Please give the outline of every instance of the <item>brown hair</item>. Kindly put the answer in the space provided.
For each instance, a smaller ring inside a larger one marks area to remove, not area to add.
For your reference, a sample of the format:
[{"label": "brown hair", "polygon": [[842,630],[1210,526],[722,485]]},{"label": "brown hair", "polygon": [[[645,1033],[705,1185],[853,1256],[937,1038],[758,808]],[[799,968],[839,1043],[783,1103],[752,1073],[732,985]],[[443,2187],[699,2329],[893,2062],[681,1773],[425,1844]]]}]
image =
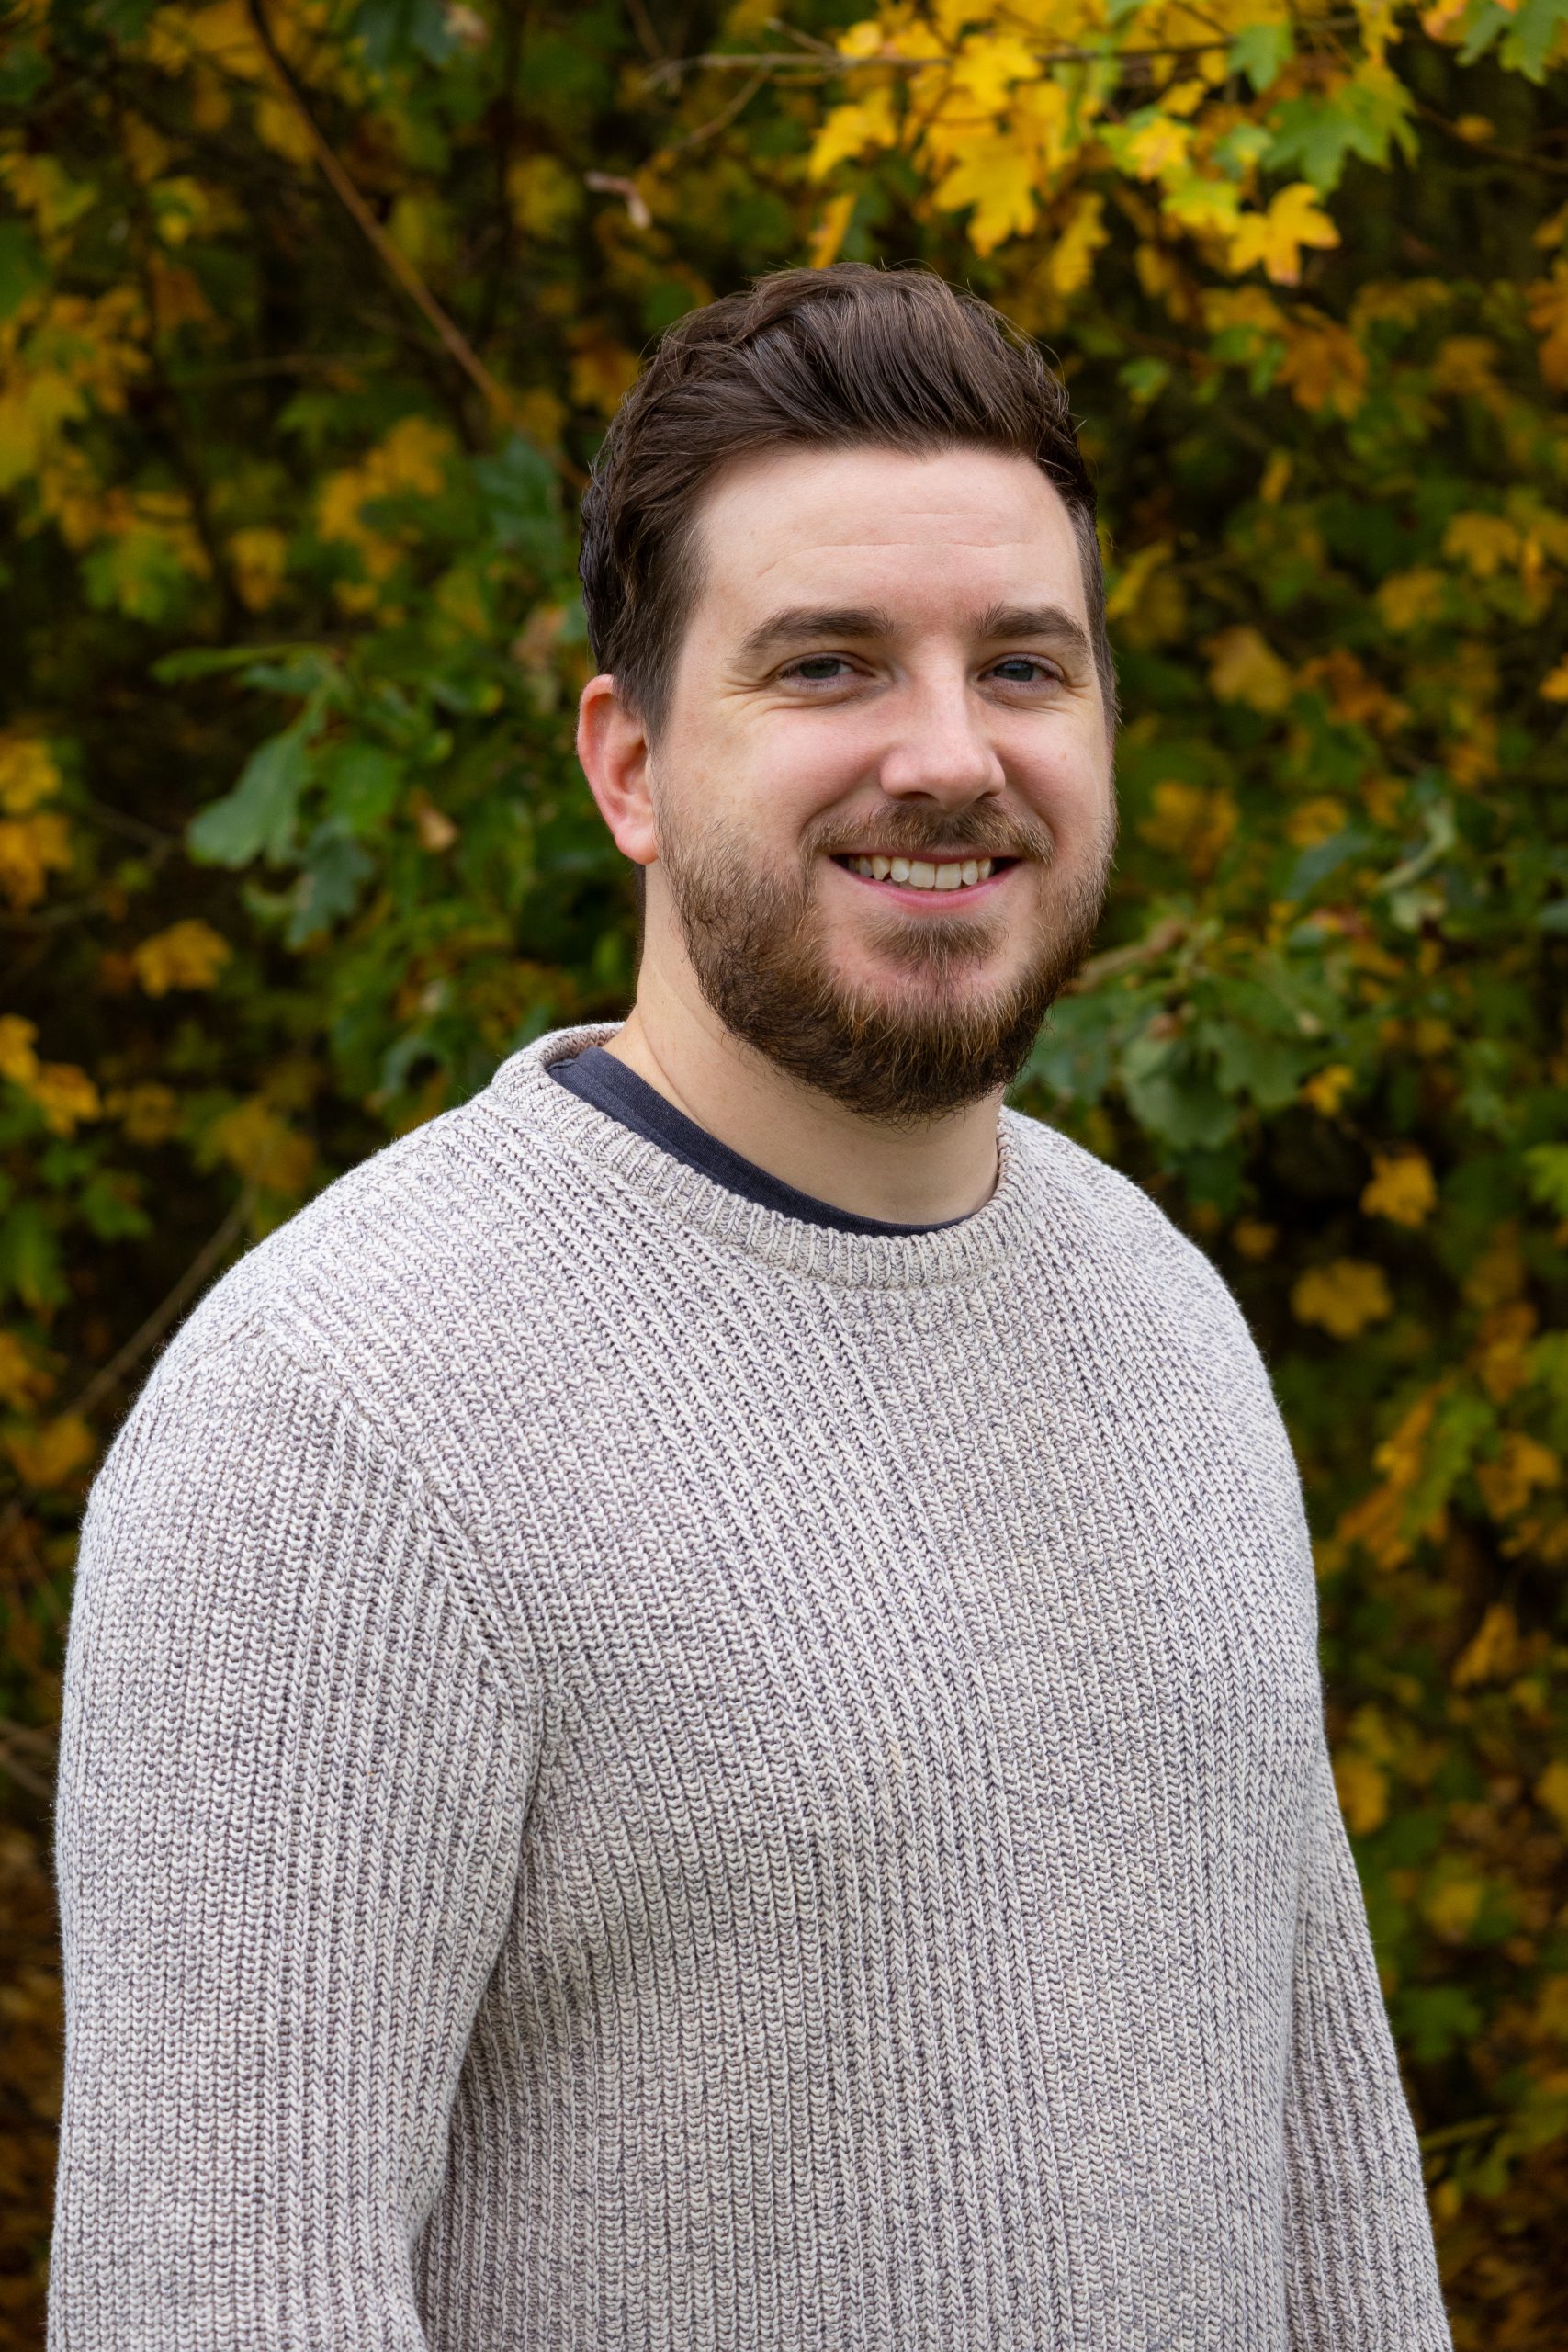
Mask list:
[{"label": "brown hair", "polygon": [[1108,639],[1093,485],[1077,446],[1066,388],[1034,346],[989,305],[923,268],[892,270],[845,262],[827,268],[783,270],[689,313],[669,330],[610,426],[583,500],[581,577],[592,655],[652,730],[663,722],[682,628],[695,593],[694,519],[704,487],[728,461],[786,445],[875,446],[924,454],[966,446],[1027,457],[1041,468],[1067,504],[1078,548],[1090,629],[1110,728],[1115,725],[1115,674]]}]

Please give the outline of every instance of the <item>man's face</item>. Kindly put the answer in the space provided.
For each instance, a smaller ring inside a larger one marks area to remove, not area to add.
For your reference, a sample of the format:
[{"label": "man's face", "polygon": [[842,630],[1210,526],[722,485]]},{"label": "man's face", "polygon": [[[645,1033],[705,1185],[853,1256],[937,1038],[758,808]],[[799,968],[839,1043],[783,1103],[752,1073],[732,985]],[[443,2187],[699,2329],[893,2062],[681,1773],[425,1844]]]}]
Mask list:
[{"label": "man's face", "polygon": [[1102,903],[1114,844],[1114,801],[1106,712],[1093,659],[1077,547],[1066,504],[1029,460],[966,448],[928,457],[858,447],[773,453],[729,469],[711,488],[698,514],[698,591],[678,656],[668,715],[648,767],[659,856],[649,874],[649,919],[672,918],[704,994],[730,1028],[795,1076],[874,1118],[912,1120],[975,1100],[1016,1074],[1049,1003],[1086,956]]}]

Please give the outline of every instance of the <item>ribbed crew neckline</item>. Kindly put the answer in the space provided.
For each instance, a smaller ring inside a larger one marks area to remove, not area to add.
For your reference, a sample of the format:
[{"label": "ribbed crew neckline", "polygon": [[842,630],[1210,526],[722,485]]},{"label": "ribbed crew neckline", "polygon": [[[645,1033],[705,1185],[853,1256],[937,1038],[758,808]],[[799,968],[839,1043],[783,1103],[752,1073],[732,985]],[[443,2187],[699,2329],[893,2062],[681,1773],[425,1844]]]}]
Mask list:
[{"label": "ribbed crew neckline", "polygon": [[542,1035],[502,1063],[486,1092],[501,1112],[637,1196],[653,1212],[711,1238],[716,1244],[804,1277],[846,1287],[882,1289],[919,1287],[975,1281],[1019,1253],[1039,1221],[1028,1155],[1021,1148],[1021,1115],[1004,1110],[998,1124],[998,1180],[989,1202],[953,1224],[914,1235],[870,1236],[814,1225],[738,1195],[556,1082],[548,1074],[550,1064],[614,1037],[618,1023],[566,1027]]}]

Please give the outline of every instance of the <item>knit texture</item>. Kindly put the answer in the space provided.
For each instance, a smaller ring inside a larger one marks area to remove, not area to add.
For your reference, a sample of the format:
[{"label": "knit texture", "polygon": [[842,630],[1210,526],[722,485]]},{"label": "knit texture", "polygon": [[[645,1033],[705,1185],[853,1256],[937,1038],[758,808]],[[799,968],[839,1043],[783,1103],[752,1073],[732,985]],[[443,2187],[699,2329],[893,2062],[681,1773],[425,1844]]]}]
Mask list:
[{"label": "knit texture", "polygon": [[1004,1113],[998,1190],[973,1217],[926,1235],[875,1238],[803,1223],[728,1193],[547,1079],[546,1062],[610,1033],[558,1031],[508,1060],[489,1088],[341,1179],[219,1283],[164,1352],[92,1490],[69,1645],[58,1826],[69,2042],[49,2340],[62,2352],[1447,2352],[1419,2163],[1325,1745],[1312,1563],[1296,1472],[1266,1373],[1226,1285],[1137,1188],[1044,1125]]}]

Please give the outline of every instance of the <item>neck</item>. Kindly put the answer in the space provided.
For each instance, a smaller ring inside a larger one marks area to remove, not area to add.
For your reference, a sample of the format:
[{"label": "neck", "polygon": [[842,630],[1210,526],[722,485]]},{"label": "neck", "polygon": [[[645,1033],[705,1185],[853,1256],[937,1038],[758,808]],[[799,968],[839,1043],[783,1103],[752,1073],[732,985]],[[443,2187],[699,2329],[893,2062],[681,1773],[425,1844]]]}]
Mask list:
[{"label": "neck", "polygon": [[673,974],[645,956],[635,1008],[605,1048],[707,1132],[766,1172],[828,1204],[856,1215],[897,1224],[938,1224],[967,1216],[988,1201],[997,1183],[999,1090],[975,1102],[901,1130],[860,1117],[846,1106],[788,1076],[726,1029],[702,997],[689,967]]}]

